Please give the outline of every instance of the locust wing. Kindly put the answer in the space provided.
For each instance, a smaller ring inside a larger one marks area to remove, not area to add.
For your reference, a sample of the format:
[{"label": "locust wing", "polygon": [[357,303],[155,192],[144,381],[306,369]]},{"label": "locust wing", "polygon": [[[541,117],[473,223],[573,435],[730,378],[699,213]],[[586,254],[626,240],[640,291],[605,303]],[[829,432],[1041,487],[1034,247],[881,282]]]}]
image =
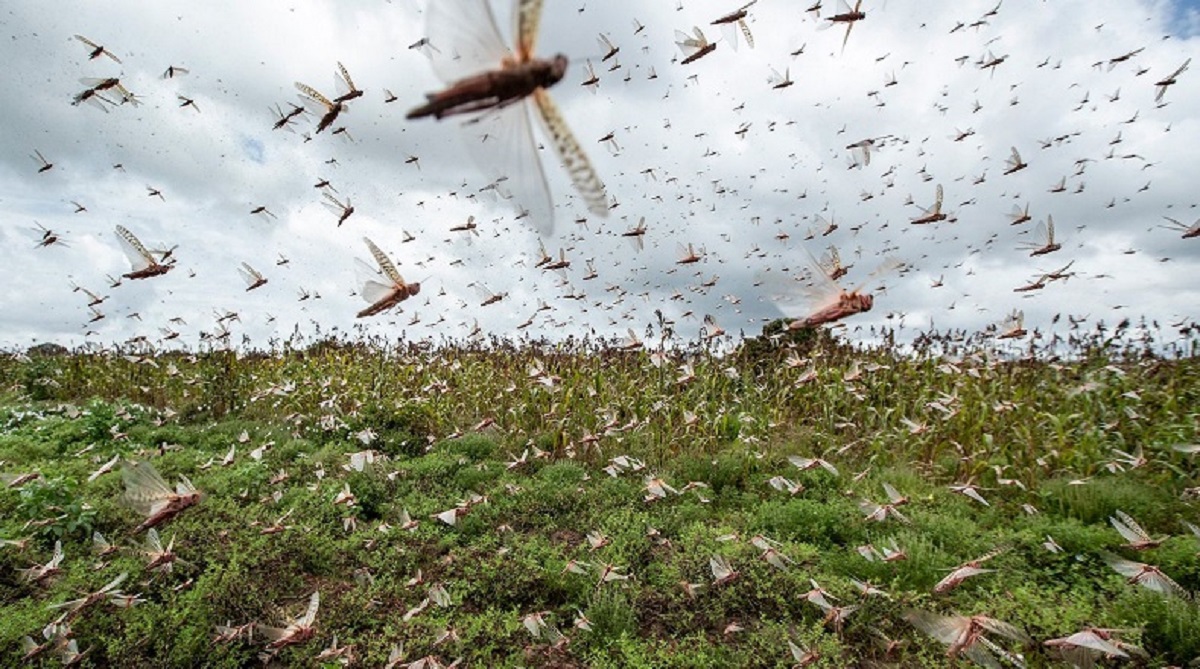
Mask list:
[{"label": "locust wing", "polygon": [[438,0],[428,4],[426,20],[427,26],[426,34],[430,43],[439,45],[446,51],[431,58],[431,65],[437,77],[447,84],[452,84],[468,76],[500,67],[501,63],[513,57],[502,36],[488,0]]},{"label": "locust wing", "polygon": [[355,85],[346,67],[340,62],[337,62],[338,70],[335,76],[335,89],[340,99],[361,92]]},{"label": "locust wing", "polygon": [[676,30],[675,34],[676,38],[676,44],[684,55],[683,64],[687,64],[703,56],[706,51],[712,46],[705,36],[700,28],[697,26],[693,28],[696,37],[693,37],[682,31]]},{"label": "locust wing", "polygon": [[400,286],[405,285],[405,282],[389,257],[375,244],[369,238],[365,237],[363,239],[383,274]]},{"label": "locust wing", "polygon": [[802,318],[837,303],[844,290],[830,278],[817,260],[805,249],[804,270],[798,274],[790,276],[783,273],[762,273],[759,277],[768,291],[768,296],[777,307],[789,318]]},{"label": "locust wing", "polygon": [[1152,540],[1147,532],[1130,516],[1122,511],[1116,510],[1116,517],[1109,517],[1110,523],[1127,541],[1132,543],[1141,542],[1148,542]]},{"label": "locust wing", "polygon": [[395,285],[390,285],[380,281],[383,277],[379,271],[372,268],[363,261],[356,259],[356,272],[360,283],[359,293],[363,300],[373,305],[390,297],[395,289]]},{"label": "locust wing", "polygon": [[266,279],[262,274],[247,263],[243,261],[237,269],[238,273],[247,284],[247,291],[256,288],[266,283]]},{"label": "locust wing", "polygon": [[127,229],[120,225],[116,225],[116,234],[123,250],[130,262],[134,272],[143,270],[157,263],[151,254],[141,242]]},{"label": "locust wing", "polygon": [[122,466],[122,479],[125,486],[124,502],[140,514],[149,516],[159,511],[177,495],[150,463],[143,461],[125,461]]},{"label": "locust wing", "polygon": [[297,622],[301,627],[310,627],[314,624],[320,602],[319,591],[314,591],[310,598],[308,606],[305,613]]},{"label": "locust wing", "polygon": [[1109,656],[1127,658],[1128,654],[1118,646],[1105,639],[1092,630],[1086,630],[1062,638],[1049,640],[1044,644],[1050,646],[1057,646],[1065,659],[1079,666],[1094,666],[1094,657],[1092,651],[1102,653]]},{"label": "locust wing", "polygon": [[736,52],[738,48],[739,37],[744,38],[749,48],[754,48],[754,39],[747,22],[748,9],[755,4],[757,0],[741,7],[734,13],[722,17],[711,23],[715,25],[719,25],[726,42],[730,45],[731,49]]},{"label": "locust wing", "polygon": [[468,127],[469,133],[465,139],[468,152],[486,179],[497,183],[497,192],[511,202],[519,212],[518,216],[531,219],[540,234],[548,237],[553,231],[553,203],[547,179],[538,151],[526,101],[521,101],[476,117],[478,121]]},{"label": "locust wing", "polygon": [[532,57],[539,32],[543,0],[520,0],[517,9],[515,32],[517,43],[518,57],[519,61],[527,61]]},{"label": "locust wing", "polygon": [[933,215],[940,214],[943,201],[943,188],[941,184],[937,184],[936,189],[935,202],[930,208],[926,210],[926,215]]},{"label": "locust wing", "polygon": [[590,212],[602,218],[608,214],[608,200],[604,185],[592,166],[586,154],[570,130],[561,114],[545,89],[538,89],[533,95],[544,128],[551,139],[559,156],[568,172],[576,189],[584,199]]},{"label": "locust wing", "polygon": [[963,633],[969,623],[968,619],[962,616],[943,616],[919,610],[914,610],[904,614],[904,619],[915,627],[941,643],[948,645],[955,643]]},{"label": "locust wing", "polygon": [[307,85],[300,82],[295,82],[295,87],[300,93],[300,97],[306,109],[320,118],[334,108],[334,103],[321,93],[315,89]]}]

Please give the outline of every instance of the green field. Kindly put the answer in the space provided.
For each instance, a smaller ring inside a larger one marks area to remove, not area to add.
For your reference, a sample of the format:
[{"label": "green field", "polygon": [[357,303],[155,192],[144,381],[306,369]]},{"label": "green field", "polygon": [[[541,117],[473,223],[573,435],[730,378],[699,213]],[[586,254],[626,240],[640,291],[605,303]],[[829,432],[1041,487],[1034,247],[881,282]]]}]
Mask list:
[{"label": "green field", "polygon": [[[1200,656],[1200,613],[1192,600],[1133,585],[1106,564],[1105,553],[1155,565],[1188,592],[1200,590],[1200,543],[1184,523],[1200,524],[1196,462],[1186,446],[1197,442],[1200,370],[1195,357],[1169,359],[1096,337],[1057,361],[1006,359],[973,351],[952,357],[849,348],[822,336],[753,344],[720,356],[700,346],[665,355],[578,342],[552,345],[362,345],[333,340],[248,355],[231,352],[6,356],[0,362],[0,473],[41,475],[0,491],[0,594],[0,666],[21,666],[23,636],[42,643],[42,629],[63,611],[49,606],[78,598],[129,572],[120,590],[143,601],[128,609],[105,600],[78,613],[70,627],[86,666],[255,666],[268,641],[259,634],[215,643],[218,625],[283,625],[320,592],[315,636],[277,652],[279,666],[322,666],[317,657],[336,638],[357,666],[382,667],[400,644],[406,663],[430,656],[472,667],[792,667],[788,641],[821,654],[813,666],[952,666],[945,646],[905,621],[914,612],[989,616],[1019,627],[1032,641],[987,637],[1029,666],[1063,666],[1042,642],[1092,627],[1128,628],[1119,638],[1146,650],[1149,666],[1185,665]],[[147,572],[142,517],[123,500],[122,466],[87,480],[114,457],[150,462],[170,484],[186,475],[205,497],[156,529],[178,557],[171,572]],[[1122,510],[1163,544],[1133,552],[1108,520]],[[932,589],[951,569],[999,548],[983,573],[940,595]],[[867,520],[862,500],[886,503],[885,482],[907,498],[902,519]],[[50,561],[56,539],[63,543],[62,573],[33,584],[19,571]],[[841,625],[810,599],[817,583],[832,606],[848,607]],[[867,560],[858,548],[900,548],[905,561]],[[93,550],[94,530],[122,549],[100,559]],[[725,558],[737,576],[715,585],[712,561]],[[838,470],[798,468],[788,457],[822,458]],[[378,457],[358,471],[349,454],[369,449]],[[975,483],[987,506],[950,488]],[[433,517],[459,507],[453,527]],[[31,663],[62,664],[54,650]],[[887,593],[863,595],[855,579]],[[402,528],[405,511],[418,525]]]}]

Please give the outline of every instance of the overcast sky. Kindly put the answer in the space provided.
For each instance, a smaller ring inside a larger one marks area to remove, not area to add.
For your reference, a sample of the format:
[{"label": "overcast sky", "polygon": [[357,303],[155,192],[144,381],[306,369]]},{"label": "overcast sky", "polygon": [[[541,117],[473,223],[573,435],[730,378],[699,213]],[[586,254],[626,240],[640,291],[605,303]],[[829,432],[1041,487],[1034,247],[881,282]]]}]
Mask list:
[{"label": "overcast sky", "polygon": [[[1113,322],[1143,316],[1172,324],[1200,313],[1200,242],[1164,228],[1166,215],[1191,226],[1200,216],[1195,148],[1200,142],[1200,60],[1155,102],[1156,83],[1200,53],[1197,3],[1131,0],[1003,1],[942,2],[865,1],[843,52],[844,25],[821,30],[836,3],[826,0],[819,19],[792,0],[761,0],[748,9],[753,49],[709,23],[739,6],[714,2],[549,2],[535,52],[572,59],[565,80],[549,90],[616,204],[605,219],[589,214],[548,142],[541,154],[555,207],[553,235],[542,238],[511,202],[481,191],[506,161],[474,160],[465,147],[480,129],[453,119],[405,121],[404,113],[443,86],[430,60],[473,54],[471,44],[437,44],[429,56],[408,46],[431,33],[420,2],[93,2],[14,0],[0,10],[6,101],[0,144],[1,346],[159,339],[169,327],[190,347],[232,310],[234,343],[336,328],[410,338],[465,337],[477,321],[483,332],[509,336],[642,332],[660,309],[682,337],[697,337],[706,313],[728,332],[757,334],[763,321],[781,314],[770,298],[784,275],[835,244],[850,272],[840,283],[875,293],[875,309],[844,321],[851,337],[879,325],[979,331],[1022,309],[1029,329],[1049,330],[1056,314]],[[361,237],[371,237],[422,290],[393,312],[360,321],[354,259],[370,259]],[[364,92],[334,124],[347,132],[315,134],[316,118],[296,118],[293,132],[273,129],[272,106],[298,102],[295,81],[332,95],[339,60]],[[173,247],[178,268],[163,276],[110,287],[108,279],[131,270],[112,230],[127,227],[152,249]],[[144,103],[101,108],[70,104],[88,77],[116,77]],[[699,25],[717,49],[683,66],[674,32]],[[1062,250],[1035,258],[1023,249],[1046,216],[1053,216]],[[340,227],[315,184],[325,178],[356,210]],[[913,226],[941,184],[950,221]],[[1012,290],[1071,262],[1072,277],[1024,294]],[[539,243],[572,263],[564,272],[537,269]],[[869,165],[852,168],[850,143],[876,138]],[[236,269],[244,261],[269,280],[249,294]],[[642,251],[620,235],[644,216],[648,230]],[[97,322],[73,283],[106,297]],[[679,243],[705,249],[701,262],[677,266]],[[904,271],[869,277],[887,255],[908,263]],[[505,39],[510,40],[511,4],[492,3]],[[85,35],[120,59],[94,58],[75,34]],[[484,308],[472,281],[508,297]],[[581,86],[589,59],[601,81],[595,93]],[[1008,213],[1028,204],[1032,221],[1012,227]],[[1014,145],[1029,167],[1004,175]],[[449,231],[474,215],[479,236]],[[602,63],[601,32],[621,51]],[[41,224],[65,241],[41,248]],[[773,89],[772,68],[796,83]],[[528,187],[529,174],[511,174],[510,183]],[[818,215],[839,226],[826,237]],[[54,166],[40,173],[35,149]],[[189,72],[163,79],[169,65]],[[265,205],[277,219],[249,213]]]}]

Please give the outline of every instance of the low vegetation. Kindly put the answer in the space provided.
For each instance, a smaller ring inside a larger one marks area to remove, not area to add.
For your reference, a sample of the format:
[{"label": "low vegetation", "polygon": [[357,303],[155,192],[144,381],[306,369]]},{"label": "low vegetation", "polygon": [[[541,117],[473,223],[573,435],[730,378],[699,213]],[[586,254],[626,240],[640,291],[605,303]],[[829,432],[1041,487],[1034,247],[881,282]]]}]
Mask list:
[{"label": "low vegetation", "polygon": [[[1200,590],[1200,544],[1185,523],[1200,524],[1195,456],[1200,370],[1193,357],[1166,358],[1139,344],[1118,346],[1101,333],[1054,360],[1007,357],[928,343],[903,357],[882,349],[853,350],[826,336],[777,337],[722,354],[701,346],[664,353],[574,342],[551,345],[468,344],[389,346],[334,340],[255,353],[72,352],[0,359],[0,469],[9,485],[0,495],[0,664],[13,667],[63,610],[48,607],[84,596],[128,573],[118,589],[136,605],[111,597],[74,615],[69,627],[85,666],[236,666],[272,661],[282,666],[400,666],[426,658],[472,666],[704,667],[845,666],[951,666],[946,646],[918,629],[932,615],[985,615],[1017,627],[1032,641],[989,636],[1009,658],[1040,667],[1057,661],[1044,642],[1091,627],[1127,629],[1120,640],[1146,650],[1148,666],[1184,665],[1200,656],[1200,613],[1191,599],[1141,587],[1110,567],[1113,557],[1154,565],[1187,592]],[[170,570],[148,571],[147,534],[133,532],[146,518],[123,500],[122,461],[148,462],[171,485],[186,475],[204,499],[154,528],[176,558]],[[273,649],[251,623],[294,629],[315,591],[320,595],[311,637]],[[1125,513],[1162,544],[1135,552],[1110,521]],[[934,589],[954,568],[991,554],[979,573],[936,595]],[[60,542],[62,571],[36,580],[27,569],[50,561]],[[900,513],[876,522],[865,517],[887,504]],[[119,550],[98,556],[96,531]],[[59,665],[57,646],[33,661]]]}]

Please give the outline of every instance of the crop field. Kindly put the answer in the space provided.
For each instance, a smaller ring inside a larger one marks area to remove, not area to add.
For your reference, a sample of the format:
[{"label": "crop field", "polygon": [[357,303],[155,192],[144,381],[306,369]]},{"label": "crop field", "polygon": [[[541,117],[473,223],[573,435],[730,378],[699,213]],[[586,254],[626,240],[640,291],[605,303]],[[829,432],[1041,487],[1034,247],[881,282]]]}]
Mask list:
[{"label": "crop field", "polygon": [[723,354],[701,346],[666,352],[573,340],[558,344],[454,343],[437,346],[328,339],[256,353],[212,350],[191,354],[78,351],[0,357],[0,666],[166,666],[559,667],[695,667],[1184,666],[1200,657],[1200,615],[1191,593],[1200,590],[1200,480],[1196,467],[1200,367],[1192,354],[1165,355],[1099,332],[1056,359],[996,355],[983,346],[924,343],[903,356],[886,347],[853,348],[819,331],[755,340]]}]

